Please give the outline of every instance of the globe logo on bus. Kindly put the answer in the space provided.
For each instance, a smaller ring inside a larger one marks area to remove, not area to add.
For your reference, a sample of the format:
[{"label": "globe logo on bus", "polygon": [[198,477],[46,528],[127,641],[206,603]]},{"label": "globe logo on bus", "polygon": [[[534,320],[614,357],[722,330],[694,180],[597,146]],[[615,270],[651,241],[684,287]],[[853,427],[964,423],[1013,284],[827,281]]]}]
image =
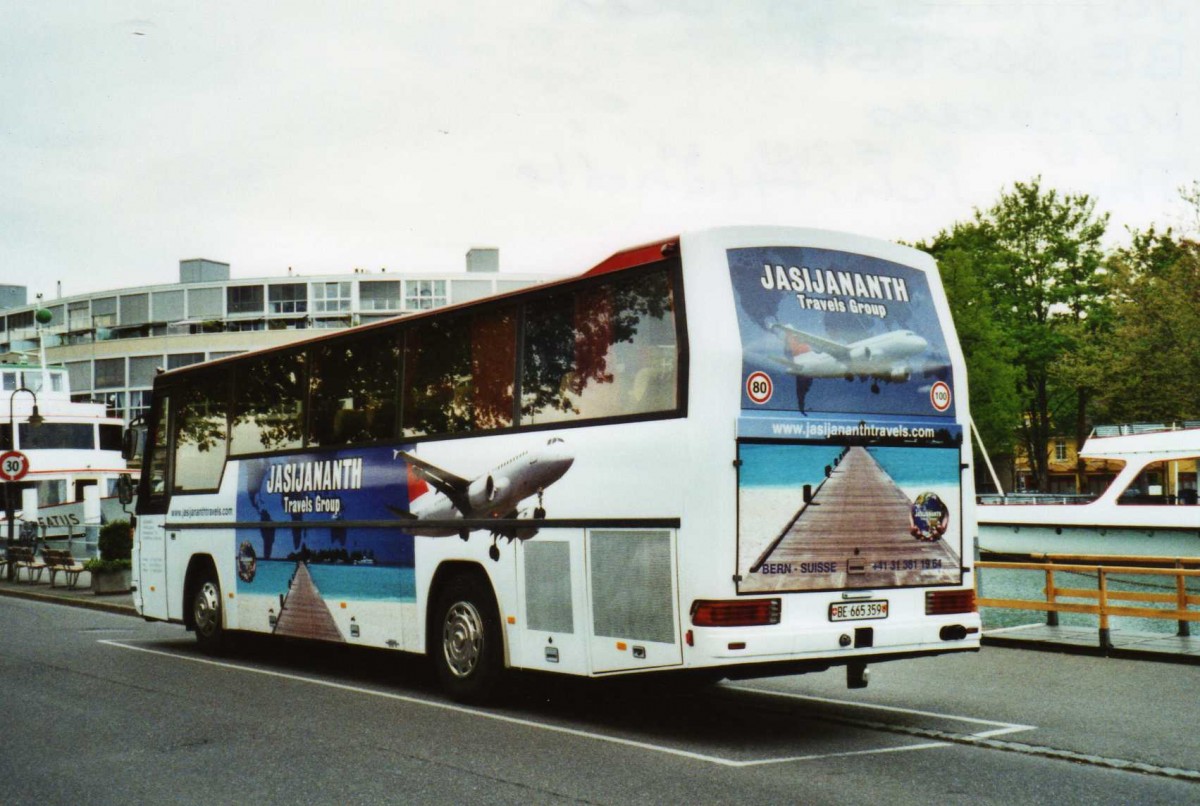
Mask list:
[{"label": "globe logo on bus", "polygon": [[949,512],[947,506],[937,494],[932,492],[925,492],[917,496],[911,508],[911,523],[910,532],[916,539],[924,541],[937,541],[947,530],[949,523]]},{"label": "globe logo on bus", "polygon": [[257,568],[257,559],[255,550],[249,541],[243,541],[240,547],[237,560],[237,572],[239,579],[248,583],[252,582],[255,576]]}]

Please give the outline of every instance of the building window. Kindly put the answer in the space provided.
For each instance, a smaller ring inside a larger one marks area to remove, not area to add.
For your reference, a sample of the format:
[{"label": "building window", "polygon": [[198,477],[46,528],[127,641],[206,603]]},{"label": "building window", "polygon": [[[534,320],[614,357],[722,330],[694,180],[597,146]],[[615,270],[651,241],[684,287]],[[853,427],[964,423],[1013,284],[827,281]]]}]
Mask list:
[{"label": "building window", "polygon": [[313,311],[317,313],[347,311],[351,310],[351,281],[340,281],[334,282],[312,283],[313,299]]},{"label": "building window", "polygon": [[409,310],[426,310],[447,305],[446,280],[407,280],[406,285],[405,307]]},{"label": "building window", "polygon": [[269,286],[269,308],[271,314],[291,314],[307,312],[307,292],[306,285],[302,283],[292,283],[290,284],[279,284]]},{"label": "building window", "polygon": [[1054,457],[1056,462],[1063,462],[1067,460],[1067,446],[1065,438],[1056,438],[1054,446]]},{"label": "building window", "polygon": [[140,416],[148,416],[150,409],[152,393],[151,390],[134,390],[129,392],[129,410],[128,414],[131,421]]},{"label": "building window", "polygon": [[8,315],[8,326],[10,330],[15,331],[34,328],[34,311],[30,310],[22,312]]},{"label": "building window", "polygon": [[117,297],[106,297],[104,298],[98,298],[93,300],[91,310],[92,315],[91,319],[93,328],[106,327],[114,327],[117,323]]},{"label": "building window", "polygon": [[226,289],[227,295],[227,310],[229,314],[262,313],[264,309],[263,286],[231,286]]},{"label": "building window", "polygon": [[225,329],[229,332],[260,331],[265,329],[264,323],[260,320],[254,321],[231,321],[227,323]]},{"label": "building window", "polygon": [[398,311],[401,307],[401,298],[400,281],[359,281],[360,311]]},{"label": "building window", "polygon": [[203,352],[195,353],[171,354],[167,355],[167,369],[172,370],[205,361]]},{"label": "building window", "polygon": [[125,405],[126,397],[124,392],[113,392],[105,394],[103,399],[106,407],[106,416],[124,418],[125,416]]},{"label": "building window", "polygon": [[123,358],[97,359],[94,363],[94,389],[122,388],[126,385],[125,366],[125,359]]}]

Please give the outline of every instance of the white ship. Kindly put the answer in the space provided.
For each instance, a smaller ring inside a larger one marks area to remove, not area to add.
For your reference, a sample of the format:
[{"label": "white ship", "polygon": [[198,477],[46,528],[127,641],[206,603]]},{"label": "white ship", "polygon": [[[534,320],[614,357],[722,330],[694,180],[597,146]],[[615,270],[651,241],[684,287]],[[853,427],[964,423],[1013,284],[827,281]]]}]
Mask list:
[{"label": "white ship", "polygon": [[1114,426],[1097,428],[1079,453],[1085,459],[1101,459],[1125,463],[1106,489],[1094,497],[1032,495],[980,496],[978,509],[980,551],[1017,554],[1037,553],[1123,555],[1166,557],[1200,557],[1200,507],[1197,503],[1197,467],[1200,456],[1200,422],[1178,426]]},{"label": "white ship", "polygon": [[[71,539],[71,548],[79,556],[94,556],[97,530],[102,522],[128,517],[116,496],[117,478],[130,471],[121,455],[123,420],[107,415],[105,404],[72,402],[67,370],[62,367],[0,362],[0,401],[9,403],[0,431],[0,449],[21,451],[28,459],[28,472],[20,480],[2,485],[6,494],[12,496],[8,506],[14,513],[13,534],[28,534],[36,523],[38,539]],[[7,518],[0,539],[8,539]]]}]

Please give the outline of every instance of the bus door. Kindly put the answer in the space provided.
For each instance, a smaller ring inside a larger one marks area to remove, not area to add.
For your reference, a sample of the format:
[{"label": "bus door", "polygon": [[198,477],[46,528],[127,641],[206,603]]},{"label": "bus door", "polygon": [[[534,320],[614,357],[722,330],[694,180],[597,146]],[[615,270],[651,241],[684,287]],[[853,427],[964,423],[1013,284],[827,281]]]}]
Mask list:
[{"label": "bus door", "polygon": [[593,672],[600,673],[682,665],[682,645],[679,630],[676,532],[671,529],[594,529],[587,532],[587,575],[591,623],[589,627]]},{"label": "bus door", "polygon": [[146,452],[137,505],[137,522],[132,559],[132,581],[136,588],[134,596],[140,612],[146,618],[168,619],[167,570],[168,537],[165,527],[169,504],[170,476],[169,416],[171,407],[169,395],[162,393],[155,396],[151,421],[152,427],[147,439]]}]

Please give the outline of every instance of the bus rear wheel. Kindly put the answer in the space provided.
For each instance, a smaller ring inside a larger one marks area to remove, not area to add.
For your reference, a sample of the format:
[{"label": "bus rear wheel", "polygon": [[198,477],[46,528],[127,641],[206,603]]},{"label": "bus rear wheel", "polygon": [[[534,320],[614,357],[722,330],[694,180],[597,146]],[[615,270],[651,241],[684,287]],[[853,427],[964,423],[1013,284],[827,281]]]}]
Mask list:
[{"label": "bus rear wheel", "polygon": [[191,606],[194,629],[198,644],[203,651],[209,654],[217,654],[223,649],[225,634],[223,620],[221,592],[219,582],[211,572],[207,572],[198,579],[193,591]]},{"label": "bus rear wheel", "polygon": [[499,618],[494,598],[488,586],[474,575],[460,575],[451,580],[438,596],[432,624],[433,633],[430,650],[439,682],[445,691],[456,701],[471,703],[484,703],[494,694],[502,672],[503,658]]}]

